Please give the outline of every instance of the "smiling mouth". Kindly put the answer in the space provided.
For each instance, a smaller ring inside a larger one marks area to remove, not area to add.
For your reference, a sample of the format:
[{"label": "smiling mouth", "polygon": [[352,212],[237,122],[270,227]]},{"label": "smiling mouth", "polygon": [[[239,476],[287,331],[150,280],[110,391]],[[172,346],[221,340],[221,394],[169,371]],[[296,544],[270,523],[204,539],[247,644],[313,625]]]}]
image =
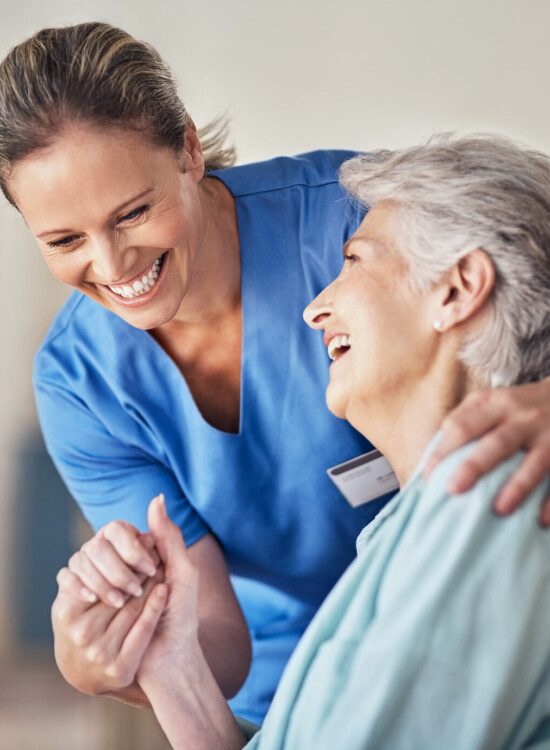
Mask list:
[{"label": "smiling mouth", "polygon": [[113,293],[125,299],[130,299],[142,296],[148,293],[152,290],[156,283],[166,255],[167,251],[162,254],[153,262],[149,268],[144,270],[142,274],[132,282],[118,286],[114,286],[106,285]]},{"label": "smiling mouth", "polygon": [[329,357],[333,362],[343,356],[351,347],[351,339],[348,335],[342,334],[343,335],[338,335],[331,339],[327,348]]}]

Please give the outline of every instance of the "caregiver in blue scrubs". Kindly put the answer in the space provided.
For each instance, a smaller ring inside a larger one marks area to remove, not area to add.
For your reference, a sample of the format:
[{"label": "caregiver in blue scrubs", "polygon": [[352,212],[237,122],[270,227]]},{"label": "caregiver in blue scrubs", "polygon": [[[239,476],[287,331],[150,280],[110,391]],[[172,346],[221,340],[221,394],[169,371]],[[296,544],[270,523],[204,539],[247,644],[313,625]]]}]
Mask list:
[{"label": "caregiver in blue scrubs", "polygon": [[[327,469],[370,450],[367,440],[325,410],[326,356],[324,344],[301,324],[301,309],[339,272],[342,247],[362,221],[363,211],[348,204],[337,181],[337,169],[350,152],[323,151],[230,169],[231,155],[214,133],[203,137],[204,149],[167,68],[154,49],[103,23],[43,30],[11,51],[0,67],[0,134],[3,192],[24,217],[52,274],[75,290],[54,321],[36,357],[34,379],[38,411],[48,451],[96,534],[61,572],[53,616],[57,661],[67,680],[83,692],[108,694],[138,704],[146,700],[134,679],[140,656],[138,644],[123,642],[128,623],[139,619],[158,559],[147,530],[146,510],[151,496],[164,492],[168,513],[181,529],[199,575],[199,639],[214,676],[237,714],[261,722],[288,657],[326,595],[355,555],[355,538],[388,500],[387,495],[353,508],[327,479]],[[547,382],[500,401],[485,395],[485,411],[470,407],[453,423],[448,446],[496,427],[497,441],[489,439],[461,480],[470,482],[504,452],[532,442],[537,472],[528,463],[521,476],[533,484],[548,467]],[[501,500],[509,510],[529,488],[514,487]]]}]

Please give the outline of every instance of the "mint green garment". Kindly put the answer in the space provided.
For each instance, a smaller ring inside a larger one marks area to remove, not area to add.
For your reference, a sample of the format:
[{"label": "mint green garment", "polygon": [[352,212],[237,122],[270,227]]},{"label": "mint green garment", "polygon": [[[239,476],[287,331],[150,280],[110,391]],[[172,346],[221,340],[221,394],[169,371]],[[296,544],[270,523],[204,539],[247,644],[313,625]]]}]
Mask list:
[{"label": "mint green garment", "polygon": [[247,745],[248,750],[462,750],[509,748],[550,748],[550,533],[541,529],[536,521],[540,503],[550,490],[548,478],[532,495],[526,503],[508,519],[497,518],[490,509],[498,490],[522,460],[520,454],[504,462],[460,497],[450,496],[446,491],[447,480],[460,461],[475,448],[475,442],[454,453],[437,468],[426,483],[420,476],[425,457],[411,480],[358,537],[358,557],[348,568],[311,623],[289,663],[261,731]]}]

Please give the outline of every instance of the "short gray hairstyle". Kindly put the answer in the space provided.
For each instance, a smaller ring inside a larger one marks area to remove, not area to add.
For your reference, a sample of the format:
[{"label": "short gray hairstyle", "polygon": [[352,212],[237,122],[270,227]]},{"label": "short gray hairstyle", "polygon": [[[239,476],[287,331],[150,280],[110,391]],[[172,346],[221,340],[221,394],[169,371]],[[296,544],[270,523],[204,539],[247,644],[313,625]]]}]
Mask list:
[{"label": "short gray hairstyle", "polygon": [[427,289],[462,258],[477,248],[483,249],[491,259],[496,271],[495,287],[488,301],[491,313],[488,325],[464,343],[461,358],[477,381],[494,387],[536,381],[550,374],[550,158],[542,153],[520,146],[505,138],[491,135],[474,135],[463,137],[443,134],[431,138],[427,144],[400,151],[376,151],[355,157],[342,165],[339,177],[344,188],[364,206],[371,207],[383,199],[395,202],[399,225],[399,249],[408,263],[413,288]]}]

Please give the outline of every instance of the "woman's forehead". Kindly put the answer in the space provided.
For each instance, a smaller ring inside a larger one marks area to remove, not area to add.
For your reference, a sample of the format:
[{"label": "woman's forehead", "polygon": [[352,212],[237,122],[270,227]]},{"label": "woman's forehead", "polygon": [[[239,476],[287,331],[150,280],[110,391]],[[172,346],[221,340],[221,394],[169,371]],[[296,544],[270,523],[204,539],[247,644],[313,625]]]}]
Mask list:
[{"label": "woman's forehead", "polygon": [[167,150],[153,145],[142,136],[131,131],[95,129],[65,131],[49,146],[16,163],[10,176],[9,184],[18,206],[28,222],[39,224],[54,222],[71,213],[77,215],[81,214],[84,207],[93,207],[109,213],[133,197],[155,187],[159,181],[166,182],[167,173],[176,171],[175,161],[171,159]]},{"label": "woman's forehead", "polygon": [[377,203],[370,209],[363,219],[361,223],[352,237],[350,242],[360,242],[367,243],[377,249],[383,249],[388,250],[393,246],[397,215],[397,206],[393,201],[385,200]]}]

